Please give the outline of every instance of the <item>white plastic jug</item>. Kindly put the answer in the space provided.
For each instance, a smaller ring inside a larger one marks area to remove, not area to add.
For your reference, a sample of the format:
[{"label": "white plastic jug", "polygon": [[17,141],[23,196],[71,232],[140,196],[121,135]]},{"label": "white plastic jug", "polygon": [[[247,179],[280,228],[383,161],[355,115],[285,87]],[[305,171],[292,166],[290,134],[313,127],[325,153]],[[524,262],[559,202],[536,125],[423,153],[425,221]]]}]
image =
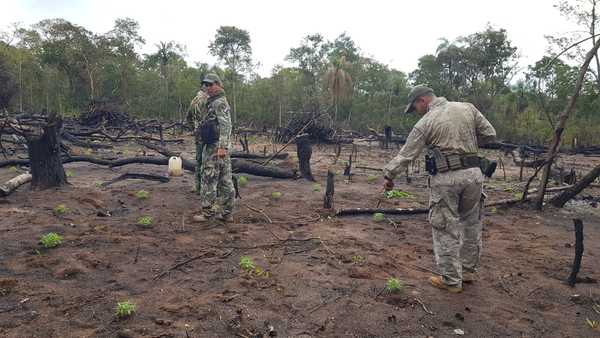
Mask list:
[{"label": "white plastic jug", "polygon": [[171,176],[182,176],[183,172],[182,167],[182,161],[180,157],[172,156],[174,157],[170,157],[168,164],[168,175]]}]

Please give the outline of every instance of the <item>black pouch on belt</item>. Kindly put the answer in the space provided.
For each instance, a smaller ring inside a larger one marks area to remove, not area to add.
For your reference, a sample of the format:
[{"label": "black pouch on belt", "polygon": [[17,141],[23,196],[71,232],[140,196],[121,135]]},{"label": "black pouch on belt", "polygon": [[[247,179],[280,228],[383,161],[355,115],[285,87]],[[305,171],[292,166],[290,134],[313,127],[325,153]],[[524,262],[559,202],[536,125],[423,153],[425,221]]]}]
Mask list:
[{"label": "black pouch on belt", "polygon": [[219,139],[219,132],[218,123],[217,119],[207,119],[201,123],[199,127],[200,131],[200,136],[202,143],[207,144],[212,144],[216,143]]}]

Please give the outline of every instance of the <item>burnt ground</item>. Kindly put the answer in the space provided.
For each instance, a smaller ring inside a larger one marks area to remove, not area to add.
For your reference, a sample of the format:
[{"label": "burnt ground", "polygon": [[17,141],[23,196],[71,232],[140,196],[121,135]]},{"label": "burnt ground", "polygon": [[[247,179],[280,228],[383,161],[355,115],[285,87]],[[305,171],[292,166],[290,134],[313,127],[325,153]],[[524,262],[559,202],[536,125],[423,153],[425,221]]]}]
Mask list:
[{"label": "burnt ground", "polygon": [[[351,147],[345,147],[339,161],[333,166],[334,147],[314,148],[313,171],[321,188],[304,180],[281,180],[248,176],[248,184],[241,188],[242,199],[237,201],[234,224],[209,226],[192,223],[192,216],[199,208],[198,198],[192,190],[194,178],[190,172],[167,183],[127,180],[103,188],[98,185],[125,172],[166,173],[165,166],[133,165],[113,170],[85,163],[66,164],[72,184],[59,190],[32,191],[26,186],[0,201],[0,337],[252,337],[274,335],[285,337],[452,337],[459,328],[468,337],[600,337],[600,329],[592,329],[585,320],[600,321],[600,287],[596,284],[578,284],[574,289],[564,284],[574,257],[573,217],[581,217],[585,225],[585,252],[580,276],[600,279],[600,213],[586,201],[579,201],[562,210],[548,208],[542,213],[518,207],[486,209],[482,263],[479,281],[465,286],[463,294],[450,294],[428,286],[429,269],[434,269],[431,244],[431,230],[424,215],[390,217],[380,224],[369,217],[327,217],[321,208],[326,171],[330,166],[341,172]],[[341,174],[336,177],[335,207],[374,207],[380,199],[382,179],[373,171],[356,168],[349,184]],[[427,205],[426,177],[415,173],[409,185],[403,177],[397,180],[398,188],[411,193],[411,198],[383,200],[381,206],[422,207]],[[511,197],[518,189],[518,171],[506,157],[507,182],[501,171],[486,185],[490,201]],[[358,166],[379,167],[396,152],[360,145]],[[136,304],[136,313],[128,319],[116,319],[115,304],[126,299]],[[62,245],[46,250],[38,243],[41,235],[53,231],[65,237]],[[570,155],[564,159],[583,173],[599,160]],[[401,293],[391,294],[381,291],[389,277],[399,278],[405,285]],[[240,256],[250,256],[261,271],[248,274],[239,267]],[[0,169],[0,182],[16,175],[15,168]],[[139,217],[153,216],[152,226],[136,225]],[[64,215],[55,215],[53,208],[62,203],[69,209]],[[581,194],[598,198],[600,188],[589,188]],[[134,194],[141,189],[150,192],[149,198],[141,201]],[[199,256],[201,257],[161,275],[179,262]],[[138,148],[123,145],[122,155],[131,155]],[[295,167],[295,156],[279,165]],[[281,199],[271,199],[271,192],[282,192]],[[183,148],[192,150],[189,140]],[[264,215],[249,208],[265,211]]]}]

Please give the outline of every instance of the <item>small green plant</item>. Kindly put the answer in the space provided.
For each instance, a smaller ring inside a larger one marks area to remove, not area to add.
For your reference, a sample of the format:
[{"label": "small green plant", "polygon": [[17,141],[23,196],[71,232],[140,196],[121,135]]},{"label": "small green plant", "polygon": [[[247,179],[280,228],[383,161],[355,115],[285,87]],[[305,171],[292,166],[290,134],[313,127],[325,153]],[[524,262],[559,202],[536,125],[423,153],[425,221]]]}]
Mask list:
[{"label": "small green plant", "polygon": [[373,220],[376,222],[381,222],[385,220],[385,217],[383,213],[375,213],[373,216]]},{"label": "small green plant", "polygon": [[599,322],[595,320],[591,320],[588,318],[586,318],[586,323],[590,328],[595,330],[596,329],[600,326],[600,324]]},{"label": "small green plant", "polygon": [[144,226],[148,226],[152,225],[153,221],[153,218],[150,216],[144,216],[140,218],[139,217],[137,224],[140,225]]},{"label": "small green plant", "polygon": [[63,237],[54,232],[50,232],[50,233],[43,235],[40,239],[40,243],[46,248],[52,248],[56,247],[62,243],[63,239]]},{"label": "small green plant", "polygon": [[9,171],[12,172],[16,172],[18,170],[16,166],[11,166],[10,168],[9,166]]},{"label": "small green plant", "polygon": [[372,184],[376,182],[378,178],[377,176],[373,175],[369,175],[367,178],[367,182],[370,184]]},{"label": "small green plant", "polygon": [[119,318],[125,318],[130,316],[134,313],[136,308],[135,304],[132,303],[128,301],[124,301],[122,302],[118,302],[116,308],[116,316]]},{"label": "small green plant", "polygon": [[272,192],[271,194],[271,198],[275,200],[277,200],[281,198],[282,194],[281,192]]},{"label": "small green plant", "polygon": [[389,278],[386,283],[385,290],[391,293],[396,293],[401,291],[404,287],[404,285],[399,279],[395,278]]},{"label": "small green plant", "polygon": [[321,191],[321,187],[320,184],[316,183],[312,185],[312,189],[314,192],[318,192]]},{"label": "small green plant", "polygon": [[141,200],[144,200],[149,198],[150,194],[148,191],[142,190],[140,190],[135,193],[135,197]]},{"label": "small green plant", "polygon": [[238,180],[238,185],[241,187],[243,187],[247,185],[248,183],[248,178],[245,176],[239,176],[237,180]]},{"label": "small green plant", "polygon": [[53,210],[56,215],[61,215],[65,214],[68,210],[66,206],[63,204],[58,204]]},{"label": "small green plant", "polygon": [[515,199],[522,199],[523,197],[523,193],[521,192],[516,192],[518,193],[514,193],[513,195]]},{"label": "small green plant", "polygon": [[410,193],[398,190],[391,190],[385,192],[385,196],[387,199],[398,198],[411,198],[412,196]]},{"label": "small green plant", "polygon": [[71,178],[75,176],[75,173],[73,171],[69,170],[66,171],[66,176],[67,178]]},{"label": "small green plant", "polygon": [[351,258],[352,262],[355,264],[361,264],[365,262],[366,260],[366,258],[360,255],[353,255]]},{"label": "small green plant", "polygon": [[497,213],[497,208],[496,207],[492,207],[490,210],[491,213],[493,214]]},{"label": "small green plant", "polygon": [[246,256],[241,256],[240,258],[240,262],[239,264],[242,269],[247,272],[250,272],[256,269],[255,263],[254,262],[250,257]]}]

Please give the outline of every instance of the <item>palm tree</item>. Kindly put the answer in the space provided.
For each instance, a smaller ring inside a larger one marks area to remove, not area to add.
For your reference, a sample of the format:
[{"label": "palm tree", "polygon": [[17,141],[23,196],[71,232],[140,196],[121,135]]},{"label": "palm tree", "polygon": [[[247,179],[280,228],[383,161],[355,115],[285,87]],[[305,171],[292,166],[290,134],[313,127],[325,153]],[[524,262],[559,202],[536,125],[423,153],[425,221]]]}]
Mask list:
[{"label": "palm tree", "polygon": [[325,83],[328,91],[331,97],[331,102],[335,109],[334,118],[335,122],[337,119],[339,103],[351,97],[353,88],[352,83],[352,78],[346,69],[350,66],[346,60],[344,55],[335,61],[332,61],[325,73]]}]

